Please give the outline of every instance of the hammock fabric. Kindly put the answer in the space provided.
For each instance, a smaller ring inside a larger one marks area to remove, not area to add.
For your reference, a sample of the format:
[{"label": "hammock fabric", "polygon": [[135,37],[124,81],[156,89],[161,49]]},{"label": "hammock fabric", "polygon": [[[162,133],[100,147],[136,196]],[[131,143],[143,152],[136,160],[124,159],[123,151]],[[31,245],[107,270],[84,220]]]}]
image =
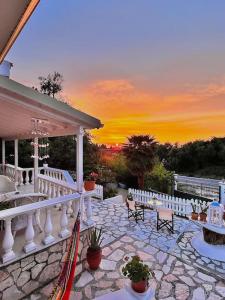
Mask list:
[{"label": "hammock fabric", "polygon": [[49,298],[49,300],[69,300],[71,290],[73,282],[75,271],[78,254],[78,249],[80,234],[80,221],[79,214],[74,225],[72,233],[70,240],[69,245],[67,256],[61,272],[58,278],[58,280],[55,287],[52,292],[52,293]]}]

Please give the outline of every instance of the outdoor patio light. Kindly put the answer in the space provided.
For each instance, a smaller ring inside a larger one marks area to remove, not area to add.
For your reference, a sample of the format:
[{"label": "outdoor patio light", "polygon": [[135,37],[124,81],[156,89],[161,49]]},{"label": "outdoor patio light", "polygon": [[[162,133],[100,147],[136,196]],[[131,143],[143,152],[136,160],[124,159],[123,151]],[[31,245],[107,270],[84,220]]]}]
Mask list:
[{"label": "outdoor patio light", "polygon": [[222,227],[223,225],[223,214],[224,210],[223,205],[216,201],[214,201],[209,205],[208,214],[208,223],[215,226],[219,226]]}]

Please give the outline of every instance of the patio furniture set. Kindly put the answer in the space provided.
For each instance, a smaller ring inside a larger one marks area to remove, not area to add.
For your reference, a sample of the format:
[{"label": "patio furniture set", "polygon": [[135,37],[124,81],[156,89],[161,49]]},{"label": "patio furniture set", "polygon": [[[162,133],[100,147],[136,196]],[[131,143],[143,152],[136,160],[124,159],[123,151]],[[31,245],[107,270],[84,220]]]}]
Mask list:
[{"label": "patio furniture set", "polygon": [[163,207],[163,203],[156,198],[153,197],[153,198],[148,201],[148,206],[141,204],[137,201],[130,195],[129,194],[126,203],[128,211],[128,219],[132,218],[133,217],[135,219],[136,223],[140,220],[144,221],[145,211],[145,209],[151,209],[156,212],[156,218],[157,222],[156,223],[157,231],[158,231],[164,227],[166,227],[173,235],[174,231],[174,213],[172,209],[166,208]]}]

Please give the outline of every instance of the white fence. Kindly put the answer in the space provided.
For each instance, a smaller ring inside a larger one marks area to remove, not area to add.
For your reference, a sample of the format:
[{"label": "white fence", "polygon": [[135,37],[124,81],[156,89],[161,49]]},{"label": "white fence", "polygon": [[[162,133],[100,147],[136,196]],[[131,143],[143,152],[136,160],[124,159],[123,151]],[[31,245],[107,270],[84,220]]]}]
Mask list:
[{"label": "white fence", "polygon": [[[158,193],[139,190],[133,189],[129,189],[127,193],[131,193],[135,201],[136,201],[147,206],[151,207],[151,204],[147,203],[154,197],[155,197],[162,202],[163,207],[169,208],[173,210],[177,215],[184,216],[188,216],[192,212],[192,208],[191,203],[195,204],[196,206],[198,214],[201,210],[200,206],[200,202],[198,199],[190,199],[192,200],[175,197],[165,194]],[[202,206],[209,204],[205,201],[201,201]]]}]

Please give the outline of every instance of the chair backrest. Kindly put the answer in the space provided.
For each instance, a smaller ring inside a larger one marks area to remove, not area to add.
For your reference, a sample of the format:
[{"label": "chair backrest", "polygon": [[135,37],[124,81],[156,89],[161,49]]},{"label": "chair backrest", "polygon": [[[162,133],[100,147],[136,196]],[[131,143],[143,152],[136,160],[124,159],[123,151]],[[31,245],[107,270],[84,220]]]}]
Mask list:
[{"label": "chair backrest", "polygon": [[129,209],[132,210],[136,210],[135,206],[135,202],[136,201],[132,200],[127,199],[127,204]]},{"label": "chair backrest", "polygon": [[159,218],[161,219],[168,220],[172,220],[173,216],[173,210],[168,208],[159,207],[157,210]]},{"label": "chair backrest", "polygon": [[17,191],[15,184],[15,183],[10,180],[7,176],[1,175],[0,176],[0,194],[2,194],[10,192]]}]

